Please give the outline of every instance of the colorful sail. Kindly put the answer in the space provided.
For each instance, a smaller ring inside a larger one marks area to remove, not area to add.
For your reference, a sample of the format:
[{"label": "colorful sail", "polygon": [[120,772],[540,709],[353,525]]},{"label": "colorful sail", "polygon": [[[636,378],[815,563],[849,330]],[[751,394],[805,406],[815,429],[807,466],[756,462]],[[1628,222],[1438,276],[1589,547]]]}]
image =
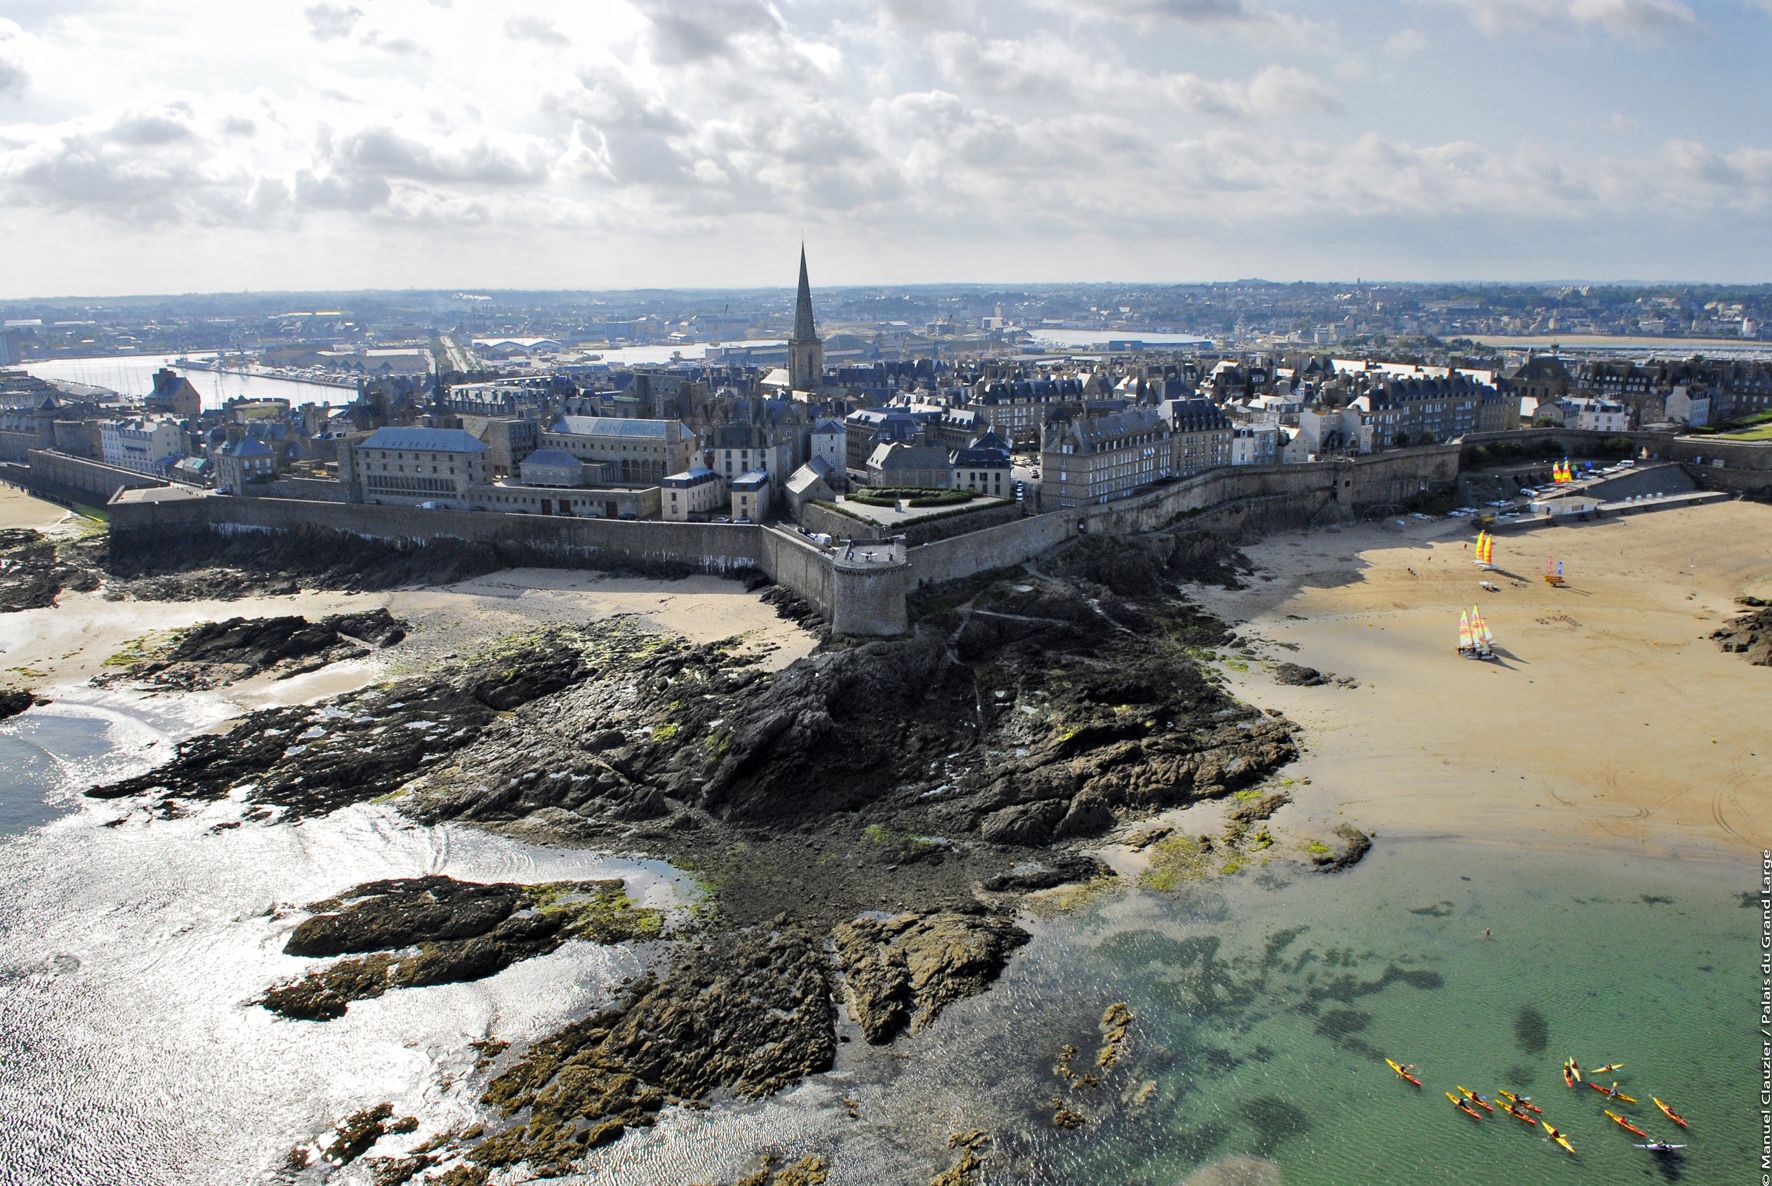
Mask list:
[{"label": "colorful sail", "polygon": [[1467,652],[1473,649],[1474,645],[1472,628],[1468,611],[1461,610],[1459,629],[1459,640],[1458,647],[1461,652]]}]

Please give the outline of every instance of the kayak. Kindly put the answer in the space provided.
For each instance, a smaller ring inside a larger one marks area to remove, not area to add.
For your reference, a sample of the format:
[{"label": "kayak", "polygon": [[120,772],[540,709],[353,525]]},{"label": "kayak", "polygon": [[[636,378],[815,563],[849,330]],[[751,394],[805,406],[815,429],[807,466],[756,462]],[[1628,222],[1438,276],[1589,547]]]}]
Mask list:
[{"label": "kayak", "polygon": [[1637,1099],[1618,1091],[1615,1087],[1611,1088],[1602,1087],[1590,1080],[1588,1084],[1591,1088],[1612,1099],[1627,1103],[1638,1103]]},{"label": "kayak", "polygon": [[1686,1148],[1685,1144],[1674,1144],[1663,1142],[1652,1142],[1647,1144],[1635,1143],[1634,1147],[1660,1153],[1673,1151]]},{"label": "kayak", "polygon": [[1595,1075],[1621,1071],[1625,1068],[1625,1064],[1621,1062],[1609,1063],[1594,1069],[1589,1072],[1590,1075]]},{"label": "kayak", "polygon": [[1494,1113],[1494,1108],[1477,1094],[1465,1088],[1461,1085],[1456,1085],[1459,1093],[1469,1101],[1476,1104],[1492,1114]]},{"label": "kayak", "polygon": [[1581,1081],[1579,1069],[1572,1058],[1563,1063],[1563,1079],[1566,1086],[1572,1088]]},{"label": "kayak", "polygon": [[1534,1126],[1538,1123],[1531,1115],[1520,1109],[1514,1106],[1508,1105],[1504,1105],[1504,1110],[1511,1116],[1524,1122],[1529,1126]]},{"label": "kayak", "polygon": [[1520,1107],[1535,1113],[1542,1113],[1542,1108],[1533,1103],[1529,1097],[1521,1096],[1503,1089],[1496,1094]]},{"label": "kayak", "polygon": [[1575,1148],[1564,1134],[1550,1125],[1544,1125],[1547,1136],[1569,1153],[1574,1154]]},{"label": "kayak", "polygon": [[1444,1093],[1457,1109],[1474,1119],[1482,1120],[1482,1115],[1453,1093],[1449,1091]]},{"label": "kayak", "polygon": [[1652,1097],[1653,1102],[1667,1117],[1682,1128],[1689,1127],[1687,1121],[1657,1097]]},{"label": "kayak", "polygon": [[1392,1059],[1386,1058],[1385,1061],[1390,1068],[1401,1078],[1413,1084],[1418,1087],[1422,1087],[1421,1081],[1417,1078],[1410,1074],[1401,1066]]},{"label": "kayak", "polygon": [[1618,1125],[1632,1134],[1646,1139],[1648,1134],[1635,1126],[1628,1120],[1619,1114],[1608,1109],[1603,1109],[1604,1113]]}]

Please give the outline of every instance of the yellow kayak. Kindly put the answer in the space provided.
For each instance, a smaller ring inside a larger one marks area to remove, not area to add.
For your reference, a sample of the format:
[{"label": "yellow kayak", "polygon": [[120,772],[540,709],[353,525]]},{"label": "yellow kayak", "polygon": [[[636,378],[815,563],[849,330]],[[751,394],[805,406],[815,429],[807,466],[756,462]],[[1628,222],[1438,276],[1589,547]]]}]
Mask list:
[{"label": "yellow kayak", "polygon": [[1543,1127],[1550,1138],[1569,1153],[1574,1154],[1576,1151],[1574,1147],[1563,1133],[1546,1123]]}]

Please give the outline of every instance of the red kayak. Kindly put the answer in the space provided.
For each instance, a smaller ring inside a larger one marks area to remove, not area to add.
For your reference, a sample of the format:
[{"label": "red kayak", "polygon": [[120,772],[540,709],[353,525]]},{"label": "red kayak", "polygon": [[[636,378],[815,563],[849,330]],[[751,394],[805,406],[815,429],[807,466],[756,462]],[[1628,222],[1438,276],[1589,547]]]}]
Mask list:
[{"label": "red kayak", "polygon": [[1624,1117],[1606,1108],[1603,1112],[1618,1125],[1632,1134],[1647,1140],[1648,1136],[1644,1131],[1634,1125]]}]

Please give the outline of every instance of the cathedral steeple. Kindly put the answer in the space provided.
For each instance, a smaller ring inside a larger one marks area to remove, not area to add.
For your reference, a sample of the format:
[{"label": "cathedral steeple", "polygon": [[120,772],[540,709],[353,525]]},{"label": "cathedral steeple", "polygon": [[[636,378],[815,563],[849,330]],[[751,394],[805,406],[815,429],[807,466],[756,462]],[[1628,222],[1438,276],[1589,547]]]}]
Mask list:
[{"label": "cathedral steeple", "polygon": [[796,391],[815,392],[821,387],[824,358],[821,340],[817,336],[813,315],[804,244],[802,243],[793,331],[787,343],[789,377],[791,388]]},{"label": "cathedral steeple", "polygon": [[804,243],[800,255],[798,286],[794,327],[791,340],[798,342],[817,340],[812,309]]}]

